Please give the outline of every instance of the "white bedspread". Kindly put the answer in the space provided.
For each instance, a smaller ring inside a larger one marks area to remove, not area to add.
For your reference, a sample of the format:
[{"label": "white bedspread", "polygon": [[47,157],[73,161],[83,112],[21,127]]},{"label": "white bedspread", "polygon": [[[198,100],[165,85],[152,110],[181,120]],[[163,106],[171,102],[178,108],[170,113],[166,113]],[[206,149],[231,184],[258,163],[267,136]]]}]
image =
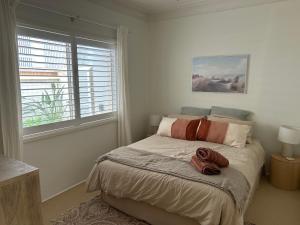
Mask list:
[{"label": "white bedspread", "polygon": [[[195,219],[202,225],[243,225],[243,214],[237,210],[231,197],[221,190],[205,184],[190,181],[167,175],[134,168],[109,161],[105,161],[94,167],[88,182],[88,191],[100,190],[118,198],[127,198],[148,203],[149,204],[165,210],[169,212]],[[185,159],[189,160],[199,146],[209,147],[220,153],[229,159],[230,165],[244,174],[250,184],[251,190],[249,194],[249,200],[253,193],[255,188],[255,183],[259,174],[264,161],[265,154],[259,142],[255,141],[244,148],[240,149],[218,144],[198,141],[188,141],[158,136],[155,135],[130,145],[129,147],[146,151],[159,153],[168,156]]]}]

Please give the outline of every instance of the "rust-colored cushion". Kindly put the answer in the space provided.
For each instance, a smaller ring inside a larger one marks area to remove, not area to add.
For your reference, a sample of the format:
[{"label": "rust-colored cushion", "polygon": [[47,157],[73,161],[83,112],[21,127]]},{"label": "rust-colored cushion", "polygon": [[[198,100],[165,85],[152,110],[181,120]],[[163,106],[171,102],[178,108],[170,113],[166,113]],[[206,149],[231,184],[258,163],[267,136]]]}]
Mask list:
[{"label": "rust-colored cushion", "polygon": [[198,132],[197,134],[197,138],[201,141],[206,141],[208,134],[208,133],[210,126],[211,121],[206,119],[206,118],[202,119],[201,120]]},{"label": "rust-colored cushion", "polygon": [[161,122],[158,129],[157,135],[170,137],[178,139],[189,140],[193,141],[196,140],[197,131],[200,121],[200,119],[182,119],[170,118],[164,117]]},{"label": "rust-colored cushion", "polygon": [[212,121],[211,120],[210,127],[209,131],[207,135],[207,140],[208,142],[212,142],[216,143],[223,144],[227,131],[228,126],[229,124],[224,122],[220,122]]},{"label": "rust-colored cushion", "polygon": [[197,139],[203,141],[227,145],[239,148],[241,148],[245,146],[248,135],[251,130],[251,126],[244,124],[240,124],[227,122],[215,121],[210,120],[206,118],[202,118],[197,133]]},{"label": "rust-colored cushion", "polygon": [[200,119],[196,120],[178,119],[172,124],[171,131],[171,137],[174,138],[186,140],[196,140],[196,134]]}]

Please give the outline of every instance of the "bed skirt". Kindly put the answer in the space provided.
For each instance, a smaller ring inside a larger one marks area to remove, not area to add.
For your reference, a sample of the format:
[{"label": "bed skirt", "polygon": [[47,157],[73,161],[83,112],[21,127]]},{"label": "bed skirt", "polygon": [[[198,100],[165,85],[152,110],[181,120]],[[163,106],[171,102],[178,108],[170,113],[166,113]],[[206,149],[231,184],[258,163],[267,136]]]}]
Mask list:
[{"label": "bed skirt", "polygon": [[122,199],[113,197],[113,196],[102,193],[103,200],[115,208],[125,213],[141,220],[143,220],[153,225],[199,225],[196,221],[189,218],[174,214],[150,205],[145,203],[139,202],[129,199]]}]

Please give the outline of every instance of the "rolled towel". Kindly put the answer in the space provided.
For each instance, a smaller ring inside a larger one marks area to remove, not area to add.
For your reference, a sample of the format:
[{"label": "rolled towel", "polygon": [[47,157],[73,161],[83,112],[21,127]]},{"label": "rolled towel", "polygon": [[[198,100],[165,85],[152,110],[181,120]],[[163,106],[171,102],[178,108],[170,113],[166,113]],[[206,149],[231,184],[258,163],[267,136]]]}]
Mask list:
[{"label": "rolled towel", "polygon": [[221,171],[220,170],[215,164],[207,162],[200,161],[196,155],[194,155],[193,157],[192,155],[191,163],[197,170],[203,174],[208,175],[216,175],[220,174]]},{"label": "rolled towel", "polygon": [[208,162],[215,163],[217,166],[222,167],[226,167],[230,164],[229,163],[228,159],[224,157],[224,156],[219,153],[208,148],[204,148],[200,147],[201,148],[198,148],[196,152],[196,156],[197,156],[199,160],[206,162]]}]

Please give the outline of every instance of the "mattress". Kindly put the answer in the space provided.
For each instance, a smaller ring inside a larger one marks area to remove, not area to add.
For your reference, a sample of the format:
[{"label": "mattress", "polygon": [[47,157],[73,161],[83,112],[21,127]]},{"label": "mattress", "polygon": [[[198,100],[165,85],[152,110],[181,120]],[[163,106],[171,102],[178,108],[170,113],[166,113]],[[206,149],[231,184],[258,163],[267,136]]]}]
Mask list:
[{"label": "mattress", "polygon": [[[87,187],[88,191],[94,191],[99,190],[116,198],[123,198],[145,203],[171,213],[192,219],[202,225],[242,225],[244,212],[240,212],[235,206],[233,199],[225,192],[217,188],[201,183],[191,181],[168,175],[139,169],[109,161],[104,161],[94,167],[88,180]],[[265,154],[263,149],[259,142],[255,140],[244,148],[235,148],[228,146],[212,143],[197,141],[187,141],[154,135],[150,137],[130,145],[131,148],[152,152],[185,160],[189,160],[198,147],[209,147],[220,153],[229,159],[230,166],[241,172],[246,178],[250,185],[250,190],[247,205],[254,192],[257,178],[264,163]]]}]

